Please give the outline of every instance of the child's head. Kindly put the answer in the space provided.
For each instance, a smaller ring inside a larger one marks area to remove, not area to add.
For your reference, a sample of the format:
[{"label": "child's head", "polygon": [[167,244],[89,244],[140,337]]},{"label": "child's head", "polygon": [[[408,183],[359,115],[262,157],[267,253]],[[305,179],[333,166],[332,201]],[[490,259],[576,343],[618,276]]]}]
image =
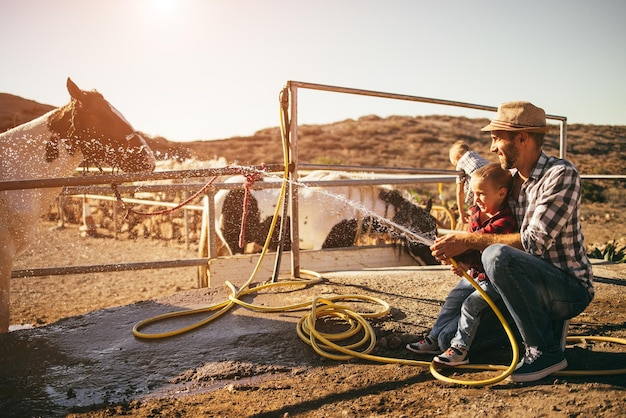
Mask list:
[{"label": "child's head", "polygon": [[507,197],[508,193],[512,186],[512,175],[508,170],[502,169],[499,163],[492,163],[481,167],[474,172],[471,177],[471,187],[474,194],[474,200],[482,212],[491,213],[497,212]]},{"label": "child's head", "polygon": [[469,146],[463,141],[456,141],[451,147],[449,151],[449,155],[450,161],[452,165],[456,166],[461,158],[465,153],[469,151]]}]

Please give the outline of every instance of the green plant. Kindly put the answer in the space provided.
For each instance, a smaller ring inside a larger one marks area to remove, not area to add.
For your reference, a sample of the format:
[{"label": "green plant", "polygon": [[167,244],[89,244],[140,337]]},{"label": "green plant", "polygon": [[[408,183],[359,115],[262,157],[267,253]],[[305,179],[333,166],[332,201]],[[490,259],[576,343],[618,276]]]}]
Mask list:
[{"label": "green plant", "polygon": [[607,261],[611,261],[619,263],[626,263],[626,245],[616,243],[614,239],[602,246],[593,248],[588,254],[589,258],[599,259],[603,259]]},{"label": "green plant", "polygon": [[581,181],[582,193],[582,198],[583,202],[600,202],[602,203],[606,201],[606,198],[604,194],[605,187],[589,181]]}]

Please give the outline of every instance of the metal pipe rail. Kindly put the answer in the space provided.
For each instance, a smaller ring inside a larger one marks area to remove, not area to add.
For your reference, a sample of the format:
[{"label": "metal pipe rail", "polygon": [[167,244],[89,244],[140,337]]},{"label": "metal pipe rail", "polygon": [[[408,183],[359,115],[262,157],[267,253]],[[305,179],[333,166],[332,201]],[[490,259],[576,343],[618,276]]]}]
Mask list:
[{"label": "metal pipe rail", "polygon": [[[301,170],[321,170],[374,173],[383,173],[395,175],[380,180],[368,179],[374,184],[386,184],[399,182],[399,184],[427,182],[449,181],[454,177],[461,175],[462,171],[439,169],[411,168],[407,167],[363,166],[312,164],[300,164]],[[116,189],[121,193],[154,193],[166,191],[182,191],[193,192],[205,187],[206,183],[179,183],[177,184],[124,185],[117,186]],[[66,185],[60,193],[64,195],[73,195],[94,194],[107,195],[112,193],[111,186]],[[244,183],[233,183],[215,182],[209,188],[215,190],[225,189],[230,190],[242,188]],[[193,177],[186,174],[196,174],[198,170],[178,170],[158,173],[176,173],[176,177],[164,177],[160,179],[183,178]],[[259,181],[250,186],[253,189],[275,188],[280,186],[275,182],[267,182]],[[338,183],[337,186],[352,185],[359,185],[367,182],[355,179]],[[327,185],[332,182],[309,182],[303,181],[302,184],[309,186],[318,186]],[[4,183],[0,182],[0,190],[3,190]],[[402,178],[397,175],[403,174],[408,177]],[[276,171],[265,170],[270,173]],[[232,169],[223,169],[228,172]],[[280,165],[271,165],[278,167]],[[96,176],[88,176],[91,178]]]},{"label": "metal pipe rail", "polygon": [[[170,208],[174,208],[180,205],[178,203],[162,201],[153,201],[144,199],[128,198],[124,198],[124,203],[129,203],[141,205],[157,206]],[[117,202],[117,197],[113,196],[109,196],[96,194],[84,194],[83,196],[87,199],[109,201]],[[205,208],[199,205],[185,205],[183,209],[201,211]]]},{"label": "metal pipe rail", "polygon": [[[315,90],[343,93],[367,96],[409,101],[443,105],[496,112],[498,106],[483,105],[457,101],[448,100],[401,94],[362,89],[351,88],[328,85],[314,83],[295,81],[288,81],[287,84],[294,87]],[[562,116],[546,114],[546,118],[562,121],[567,121],[566,117]]]},{"label": "metal pipe rail", "polygon": [[444,169],[433,169],[421,168],[399,167],[373,166],[336,165],[317,164],[299,163],[299,170],[327,170],[353,172],[378,173],[395,174],[412,174],[449,175],[453,174],[458,176],[463,175],[463,171],[450,170]]},{"label": "metal pipe rail", "polygon": [[589,175],[581,174],[580,177],[584,180],[626,180],[626,175],[615,175],[601,174]]},{"label": "metal pipe rail", "polygon": [[[362,89],[350,88],[320,84],[296,81],[288,81],[287,84],[292,90],[299,88],[340,93],[359,95],[408,101],[434,104],[495,112],[497,111],[497,107],[450,100],[432,98],[384,92]],[[567,138],[567,118],[563,116],[547,114],[545,118],[558,121],[560,128],[560,149],[559,154],[560,158],[566,158]],[[295,98],[298,95],[294,94]]]},{"label": "metal pipe rail", "polygon": [[13,180],[0,182],[0,191],[5,190],[16,190],[38,188],[49,188],[69,186],[87,186],[95,184],[117,184],[138,181],[143,181],[173,179],[179,178],[180,179],[196,177],[211,177],[216,176],[241,174],[242,171],[259,172],[278,172],[283,170],[283,165],[267,165],[265,166],[232,167],[203,169],[177,170],[166,171],[112,174],[80,176],[59,178]]}]

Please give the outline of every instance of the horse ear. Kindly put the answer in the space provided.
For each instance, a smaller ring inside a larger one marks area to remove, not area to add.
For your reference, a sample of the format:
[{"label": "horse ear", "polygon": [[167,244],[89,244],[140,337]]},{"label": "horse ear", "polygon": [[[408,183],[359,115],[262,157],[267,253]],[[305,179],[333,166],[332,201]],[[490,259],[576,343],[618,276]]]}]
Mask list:
[{"label": "horse ear", "polygon": [[426,206],[425,211],[428,213],[430,213],[433,205],[433,201],[432,198],[429,198]]},{"label": "horse ear", "polygon": [[67,82],[67,87],[68,91],[70,94],[70,96],[80,102],[83,97],[84,97],[85,93],[68,77]]}]

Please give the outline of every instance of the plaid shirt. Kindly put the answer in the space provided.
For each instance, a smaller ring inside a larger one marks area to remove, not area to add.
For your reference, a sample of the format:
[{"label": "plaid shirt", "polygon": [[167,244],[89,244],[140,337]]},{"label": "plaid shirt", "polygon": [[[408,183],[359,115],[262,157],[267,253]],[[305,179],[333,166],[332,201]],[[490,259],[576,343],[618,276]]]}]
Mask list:
[{"label": "plaid shirt", "polygon": [[474,151],[468,151],[460,158],[456,166],[456,171],[463,171],[463,175],[457,177],[457,183],[463,183],[463,186],[465,194],[465,203],[469,205],[473,205],[473,193],[470,188],[469,180],[472,173],[481,167],[488,164],[489,162]]},{"label": "plaid shirt", "polygon": [[[575,277],[586,287],[593,298],[594,293],[592,268],[585,251],[580,219],[581,183],[576,167],[568,161],[548,156],[542,152],[528,179],[522,185],[517,201],[510,198],[509,203],[514,212],[520,227],[522,245],[526,252],[537,256]],[[519,173],[515,172],[514,177],[517,182]]]},{"label": "plaid shirt", "polygon": [[[480,218],[480,210],[476,204],[470,208],[470,213],[468,229],[469,233],[500,234],[504,234],[518,232],[517,223],[512,211],[505,201],[499,211],[492,217],[481,223]],[[463,262],[469,265],[469,275],[477,280],[486,280],[488,279],[484,271],[484,267],[481,261],[481,251],[475,250],[469,250],[464,253],[456,257],[457,261]]]}]

